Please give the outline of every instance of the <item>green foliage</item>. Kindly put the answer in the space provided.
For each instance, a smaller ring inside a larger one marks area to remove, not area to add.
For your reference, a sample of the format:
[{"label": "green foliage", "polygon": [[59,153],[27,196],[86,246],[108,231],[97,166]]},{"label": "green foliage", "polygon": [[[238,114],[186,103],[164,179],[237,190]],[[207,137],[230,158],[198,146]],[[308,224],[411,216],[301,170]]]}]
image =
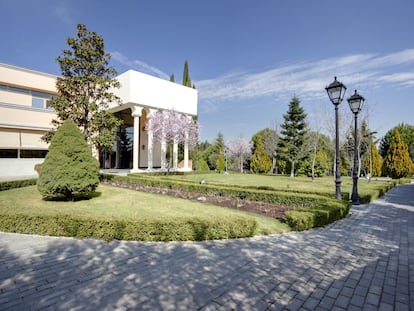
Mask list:
[{"label": "green foliage", "polygon": [[204,159],[199,159],[196,161],[196,165],[195,170],[198,172],[209,172],[210,170],[210,169],[207,163]]},{"label": "green foliage", "polygon": [[300,105],[300,101],[297,97],[293,97],[289,104],[288,112],[283,116],[285,121],[281,126],[281,136],[279,140],[279,145],[280,149],[278,153],[282,159],[289,161],[291,166],[291,177],[293,177],[295,173],[295,164],[305,156],[302,152],[302,146],[304,143],[304,137],[307,132],[307,128],[306,119],[307,116],[304,110]]},{"label": "green foliage", "polygon": [[75,194],[80,194],[93,192],[99,184],[99,166],[97,160],[92,157],[91,151],[87,144],[81,132],[71,120],[68,120],[63,123],[54,136],[49,147],[49,151],[42,166],[42,170],[37,183],[39,192],[45,197],[56,198],[63,195],[67,200],[73,200]]},{"label": "green foliage", "polygon": [[250,165],[250,171],[253,173],[267,173],[270,171],[272,163],[263,145],[262,138],[263,137],[259,136],[257,138],[256,144],[256,148],[253,154],[252,159]]},{"label": "green foliage", "polygon": [[384,160],[387,155],[388,150],[393,142],[395,141],[395,137],[397,133],[399,133],[402,141],[408,146],[408,150],[411,160],[414,161],[414,126],[402,123],[389,130],[381,140],[380,145],[380,153]]},{"label": "green foliage", "polygon": [[31,234],[40,234],[58,236],[67,236],[79,238],[95,238],[107,241],[118,240],[159,241],[178,241],[224,239],[247,237],[253,236],[257,227],[257,223],[254,219],[240,216],[232,216],[225,219],[220,219],[208,220],[200,218],[193,218],[189,219],[181,218],[175,218],[167,220],[155,220],[149,221],[144,219],[132,220],[127,219],[123,220],[104,220],[88,218],[77,218],[67,215],[52,216],[44,215],[35,216],[17,214],[13,215],[1,215],[0,220],[0,231],[9,232],[15,232]]},{"label": "green foliage", "polygon": [[375,144],[375,143],[371,142],[370,151],[364,160],[364,166],[367,173],[371,173],[371,177],[374,176],[381,176],[382,170],[383,161]]},{"label": "green foliage", "polygon": [[224,171],[225,169],[225,159],[223,154],[219,154],[217,158],[215,166],[216,166],[216,171],[219,173]]},{"label": "green foliage", "polygon": [[[115,69],[107,67],[111,55],[104,52],[104,42],[101,36],[94,32],[89,32],[85,25],[77,24],[77,38],[67,38],[68,49],[63,50],[62,56],[56,57],[63,74],[57,80],[56,85],[59,95],[50,101],[50,105],[56,112],[57,118],[52,121],[55,126],[59,127],[63,121],[70,119],[80,128],[88,144],[92,144],[99,149],[112,149],[114,139],[113,130],[123,123],[107,110],[109,103],[117,102],[121,100],[110,91],[114,88],[119,88],[121,84],[114,78],[117,73]],[[43,138],[48,141],[54,133],[50,133]]]},{"label": "green foliage", "polygon": [[350,204],[346,202],[342,201],[337,201],[331,200],[329,201],[321,202],[321,204],[316,207],[310,208],[306,208],[295,210],[285,212],[286,221],[293,230],[300,231],[306,230],[311,228],[318,227],[325,225],[340,219],[346,216],[349,212],[350,208]]},{"label": "green foliage", "polygon": [[399,133],[397,132],[395,136],[394,142],[390,145],[383,163],[383,174],[392,178],[402,178],[406,177],[414,172],[414,165],[409,155],[408,148],[407,144],[403,142]]},{"label": "green foliage", "polygon": [[[317,177],[322,177],[327,175],[329,170],[330,164],[330,162],[328,156],[324,150],[319,150],[316,154],[314,168],[314,176]],[[312,160],[311,158],[307,158],[307,159],[303,161],[298,169],[298,174],[303,175],[305,175],[309,177],[312,177]]]},{"label": "green foliage", "polygon": [[210,170],[216,170],[216,166],[217,160],[220,154],[222,154],[225,147],[223,134],[219,132],[213,144],[209,145],[206,150],[202,153],[201,157],[206,160],[210,168]]},{"label": "green foliage", "polygon": [[26,179],[24,180],[18,180],[6,181],[0,182],[0,191],[3,191],[18,188],[34,185],[36,185],[37,181],[37,179]]},{"label": "green foliage", "polygon": [[192,83],[189,72],[188,61],[186,60],[184,65],[183,78],[182,84],[185,86],[192,88],[196,88],[194,84]]}]

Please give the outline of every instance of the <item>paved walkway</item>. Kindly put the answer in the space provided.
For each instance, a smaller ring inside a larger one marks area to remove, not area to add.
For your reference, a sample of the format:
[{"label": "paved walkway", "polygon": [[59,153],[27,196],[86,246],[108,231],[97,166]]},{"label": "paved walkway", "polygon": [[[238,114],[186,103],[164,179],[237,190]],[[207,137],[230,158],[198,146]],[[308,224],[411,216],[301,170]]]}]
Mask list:
[{"label": "paved walkway", "polygon": [[195,243],[164,243],[112,242],[108,244],[94,240],[83,240],[0,233],[0,309],[37,310],[232,310],[414,310],[414,184],[399,186],[371,205],[355,208],[351,216],[327,227],[305,232],[227,241],[214,241]]}]

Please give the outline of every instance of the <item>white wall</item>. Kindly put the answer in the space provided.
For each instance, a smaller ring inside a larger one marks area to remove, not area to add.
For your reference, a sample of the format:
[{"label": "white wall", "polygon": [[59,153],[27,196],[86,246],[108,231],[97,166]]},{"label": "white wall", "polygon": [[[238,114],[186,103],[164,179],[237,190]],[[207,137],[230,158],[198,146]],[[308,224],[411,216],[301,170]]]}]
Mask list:
[{"label": "white wall", "polygon": [[30,178],[37,178],[38,176],[37,172],[34,169],[35,164],[39,163],[43,163],[44,159],[40,158],[34,159],[0,159],[0,181],[9,180],[21,179]]},{"label": "white wall", "polygon": [[[146,107],[161,109],[173,109],[180,112],[192,115],[197,115],[197,108],[198,94],[197,90],[172,82],[151,76],[146,74],[131,70],[130,70],[117,77],[117,79],[121,84],[121,88],[113,90],[114,93],[121,98],[122,102],[125,104],[131,103]],[[116,107],[115,103],[111,108]]]}]

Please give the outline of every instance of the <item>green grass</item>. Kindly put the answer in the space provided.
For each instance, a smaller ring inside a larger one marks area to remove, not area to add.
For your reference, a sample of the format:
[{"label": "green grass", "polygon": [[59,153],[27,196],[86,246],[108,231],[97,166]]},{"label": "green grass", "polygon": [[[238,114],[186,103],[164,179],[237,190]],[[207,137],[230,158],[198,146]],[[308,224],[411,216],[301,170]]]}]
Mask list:
[{"label": "green grass", "polygon": [[[177,175],[169,176],[164,178],[175,180],[189,181],[198,183],[201,179],[205,179],[206,184],[229,185],[236,185],[242,187],[268,187],[277,190],[281,190],[303,192],[321,194],[328,194],[335,195],[335,189],[334,176],[317,178],[313,181],[308,177],[296,177],[292,178],[288,176],[280,175],[261,175],[249,174],[231,173],[227,175],[223,174],[208,173],[206,174],[199,174]],[[373,199],[375,199],[387,190],[389,183],[385,181],[370,180],[371,182],[364,178],[358,178],[358,187],[360,196],[369,196]],[[352,193],[352,177],[342,177],[342,192]]]},{"label": "green grass", "polygon": [[187,219],[195,218],[210,221],[217,219],[226,219],[232,216],[243,216],[255,219],[258,224],[256,234],[271,234],[289,231],[289,226],[273,219],[243,212],[192,201],[165,196],[100,185],[92,199],[73,202],[45,201],[37,190],[36,186],[32,186],[0,192],[0,215],[52,216],[65,215],[76,218],[84,218],[102,220],[145,220],[152,221],[156,220]]}]

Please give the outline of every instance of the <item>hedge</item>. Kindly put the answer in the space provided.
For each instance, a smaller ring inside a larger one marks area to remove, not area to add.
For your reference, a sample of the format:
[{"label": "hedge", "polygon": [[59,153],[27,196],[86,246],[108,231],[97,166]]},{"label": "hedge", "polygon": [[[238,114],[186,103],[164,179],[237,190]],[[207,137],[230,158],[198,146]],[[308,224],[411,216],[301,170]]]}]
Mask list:
[{"label": "hedge", "polygon": [[347,215],[351,207],[350,203],[344,200],[339,201],[333,198],[330,198],[325,195],[320,195],[313,193],[303,193],[287,191],[277,191],[268,189],[244,188],[233,186],[229,186],[205,184],[199,184],[159,178],[154,178],[135,175],[121,176],[106,175],[102,177],[109,181],[130,183],[130,188],[134,189],[134,184],[161,189],[170,189],[179,190],[208,195],[225,196],[245,200],[266,202],[278,205],[291,206],[296,209],[284,212],[287,224],[294,230],[299,231],[306,230],[311,228],[325,225],[342,218]]},{"label": "hedge", "polygon": [[16,188],[24,187],[34,185],[36,185],[37,179],[35,178],[33,179],[17,180],[0,182],[0,191],[8,190]]},{"label": "hedge", "polygon": [[310,207],[317,207],[322,203],[332,200],[331,198],[313,193],[301,193],[282,190],[278,191],[274,191],[244,188],[233,186],[229,186],[205,184],[200,184],[185,182],[174,180],[166,180],[159,178],[155,178],[133,175],[126,176],[104,175],[101,177],[108,182],[116,185],[118,183],[127,183],[131,185],[130,188],[134,189],[133,184],[154,188],[164,189],[179,190],[202,195],[210,195],[228,197],[244,200],[253,201],[266,202],[272,204],[286,206],[292,206],[297,208]]},{"label": "hedge", "polygon": [[235,216],[224,219],[183,218],[173,219],[167,221],[151,220],[103,220],[88,218],[75,218],[67,215],[53,216],[46,215],[32,216],[20,214],[7,215],[0,215],[0,231],[57,236],[67,236],[79,238],[95,238],[104,240],[108,242],[112,240],[164,241],[194,241],[220,239],[228,239],[254,236],[257,227],[257,223],[255,219],[238,216]]},{"label": "hedge", "polygon": [[345,217],[349,212],[351,207],[351,203],[346,203],[342,201],[330,200],[329,202],[323,203],[320,206],[313,208],[302,209],[286,211],[285,213],[286,221],[293,230],[300,231],[306,230],[311,228],[323,226]]}]

